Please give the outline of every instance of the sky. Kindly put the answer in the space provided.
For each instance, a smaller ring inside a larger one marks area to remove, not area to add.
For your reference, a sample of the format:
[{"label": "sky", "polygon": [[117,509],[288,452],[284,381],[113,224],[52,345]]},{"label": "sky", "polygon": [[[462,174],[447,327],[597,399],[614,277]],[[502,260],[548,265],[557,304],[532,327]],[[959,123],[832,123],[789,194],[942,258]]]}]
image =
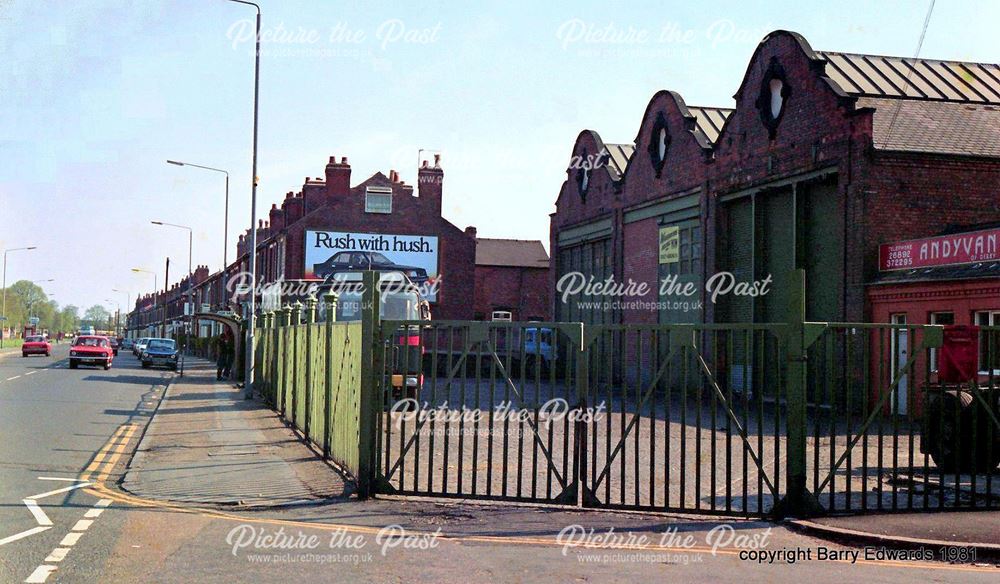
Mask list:
[{"label": "sky", "polygon": [[[329,155],[349,157],[354,185],[378,171],[397,170],[404,181],[415,185],[419,150],[440,151],[444,171],[444,216],[460,228],[476,225],[479,236],[548,240],[549,221],[576,135],[583,129],[597,130],[606,142],[632,142],[649,99],[661,88],[678,91],[689,105],[729,106],[757,43],[773,29],[801,32],[815,49],[914,56],[929,1],[921,0],[646,2],[345,2],[333,0],[259,0],[263,11],[260,105],[258,218],[309,177],[322,177]],[[153,289],[153,275],[131,272],[132,267],[156,271],[162,288],[165,257],[171,258],[171,284],[187,273],[187,231],[152,225],[154,219],[193,228],[193,261],[218,271],[223,257],[224,175],[165,163],[168,158],[230,171],[229,260],[235,256],[235,241],[250,222],[254,8],[222,0],[35,1],[0,0],[0,249],[37,245],[37,251],[9,253],[7,281],[53,279],[43,285],[60,304],[120,306]],[[1000,19],[1000,1],[937,0],[921,52],[922,57],[1000,63],[995,25]]]}]

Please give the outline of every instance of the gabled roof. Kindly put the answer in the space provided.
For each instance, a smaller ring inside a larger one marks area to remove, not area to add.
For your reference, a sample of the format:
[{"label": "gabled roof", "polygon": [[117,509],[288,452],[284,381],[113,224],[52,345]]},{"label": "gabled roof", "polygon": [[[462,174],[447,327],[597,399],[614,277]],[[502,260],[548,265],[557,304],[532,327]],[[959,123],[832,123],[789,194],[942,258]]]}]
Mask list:
[{"label": "gabled roof", "polygon": [[619,180],[622,176],[630,158],[633,154],[635,150],[634,144],[604,144],[608,153],[608,157],[606,164],[608,170],[614,180]]},{"label": "gabled roof", "polygon": [[486,266],[549,268],[549,257],[540,240],[525,240],[477,238],[475,264]]},{"label": "gabled roof", "polygon": [[732,114],[734,110],[730,108],[687,106],[689,111],[696,119],[697,131],[701,132],[706,141],[710,144],[714,144],[717,140],[720,132],[727,118]]},{"label": "gabled roof", "polygon": [[858,54],[821,51],[816,51],[817,55],[826,61],[825,74],[847,93],[854,96],[896,98],[965,103],[976,103],[1000,105],[1000,65]]}]

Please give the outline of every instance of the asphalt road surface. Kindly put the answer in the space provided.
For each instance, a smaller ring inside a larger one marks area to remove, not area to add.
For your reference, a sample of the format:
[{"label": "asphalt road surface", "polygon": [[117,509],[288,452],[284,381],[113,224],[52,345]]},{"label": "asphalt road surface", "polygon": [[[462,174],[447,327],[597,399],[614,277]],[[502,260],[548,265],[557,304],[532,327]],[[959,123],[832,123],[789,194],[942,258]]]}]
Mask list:
[{"label": "asphalt road surface", "polygon": [[[941,582],[997,582],[1000,568],[906,561],[852,563],[845,559],[763,563],[741,559],[732,544],[714,554],[706,546],[706,535],[723,520],[535,508],[401,500],[353,501],[250,512],[180,508],[131,497],[115,487],[173,372],[142,370],[135,359],[123,351],[110,371],[95,368],[67,369],[67,345],[61,345],[50,359],[0,355],[0,583],[15,582],[412,582],[532,582],[672,580],[713,581],[843,583],[847,581],[902,582],[931,579]],[[763,543],[767,550],[791,550],[848,549],[762,522],[731,522],[732,532]],[[637,551],[626,545],[592,548],[561,545],[555,534],[572,525],[607,533],[649,533],[654,547]],[[672,528],[693,536],[693,547],[660,538]],[[404,525],[405,537],[392,539],[386,527]],[[315,536],[316,547],[302,545]]]}]

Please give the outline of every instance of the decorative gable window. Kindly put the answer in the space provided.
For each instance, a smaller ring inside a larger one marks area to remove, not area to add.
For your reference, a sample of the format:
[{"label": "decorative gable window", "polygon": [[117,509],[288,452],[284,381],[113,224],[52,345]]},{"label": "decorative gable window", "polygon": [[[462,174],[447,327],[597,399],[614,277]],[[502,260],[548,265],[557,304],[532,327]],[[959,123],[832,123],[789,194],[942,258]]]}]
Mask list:
[{"label": "decorative gable window", "polygon": [[369,213],[392,214],[392,190],[388,187],[366,187],[365,212]]},{"label": "decorative gable window", "polygon": [[660,178],[662,172],[670,142],[669,134],[665,118],[662,112],[659,112],[651,130],[648,149],[648,153],[655,173],[656,178]]},{"label": "decorative gable window", "polygon": [[763,77],[760,92],[756,103],[761,119],[768,131],[769,137],[772,141],[775,137],[777,128],[786,110],[786,104],[791,92],[784,70],[776,58],[772,57],[768,68]]},{"label": "decorative gable window", "polygon": [[579,159],[586,162],[580,164],[577,173],[576,178],[578,186],[578,191],[582,202],[586,204],[586,197],[589,186],[590,174],[591,170],[590,157],[587,151],[583,150],[579,156]]}]

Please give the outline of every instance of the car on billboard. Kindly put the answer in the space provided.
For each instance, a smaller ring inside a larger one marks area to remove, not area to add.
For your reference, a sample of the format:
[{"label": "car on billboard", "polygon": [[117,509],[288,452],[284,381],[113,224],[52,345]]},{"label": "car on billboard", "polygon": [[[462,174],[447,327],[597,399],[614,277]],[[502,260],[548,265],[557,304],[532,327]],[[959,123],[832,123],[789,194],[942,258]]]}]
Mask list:
[{"label": "car on billboard", "polygon": [[379,252],[355,251],[342,251],[333,255],[323,262],[314,264],[313,271],[315,277],[325,279],[338,273],[351,272],[362,270],[401,272],[416,286],[420,286],[427,282],[429,278],[425,268],[397,264]]}]

